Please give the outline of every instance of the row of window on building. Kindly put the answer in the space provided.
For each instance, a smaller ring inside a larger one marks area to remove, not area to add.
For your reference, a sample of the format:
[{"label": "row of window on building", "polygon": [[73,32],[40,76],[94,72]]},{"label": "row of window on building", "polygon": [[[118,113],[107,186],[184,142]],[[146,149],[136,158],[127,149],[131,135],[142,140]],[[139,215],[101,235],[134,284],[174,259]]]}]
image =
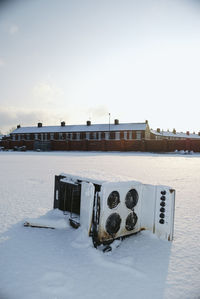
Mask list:
[{"label": "row of window on building", "polygon": [[[83,139],[90,140],[104,140],[102,139],[109,140],[121,140],[119,139],[132,140],[133,138],[133,132],[131,131],[124,131],[122,137],[122,132],[85,132],[85,136],[83,138],[83,136],[80,132],[74,133],[45,133],[25,134],[13,134],[12,136],[12,140],[16,141],[25,140],[39,140],[43,141],[54,140],[85,140]],[[136,131],[136,138],[137,140],[141,140],[141,131]]]}]

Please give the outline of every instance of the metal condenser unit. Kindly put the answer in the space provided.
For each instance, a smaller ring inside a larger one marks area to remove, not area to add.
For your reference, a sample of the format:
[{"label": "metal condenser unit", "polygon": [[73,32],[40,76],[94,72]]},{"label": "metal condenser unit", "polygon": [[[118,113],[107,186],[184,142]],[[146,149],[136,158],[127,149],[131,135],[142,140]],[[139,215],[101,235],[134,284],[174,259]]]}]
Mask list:
[{"label": "metal condenser unit", "polygon": [[137,233],[142,230],[148,230],[160,237],[169,241],[173,240],[174,213],[175,201],[175,190],[167,186],[143,184],[136,181],[124,181],[116,182],[102,181],[78,177],[66,174],[61,174],[55,177],[54,208],[58,208],[64,212],[69,214],[69,220],[71,225],[76,228],[80,226],[87,230],[88,236],[92,237],[94,246],[96,247],[101,244],[108,244],[116,239]]}]

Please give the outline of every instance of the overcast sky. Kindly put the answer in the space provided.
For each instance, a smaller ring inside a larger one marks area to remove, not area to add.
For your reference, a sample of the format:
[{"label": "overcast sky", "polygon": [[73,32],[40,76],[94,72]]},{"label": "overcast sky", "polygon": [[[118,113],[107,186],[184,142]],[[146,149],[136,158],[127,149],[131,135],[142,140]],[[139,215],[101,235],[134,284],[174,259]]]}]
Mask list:
[{"label": "overcast sky", "polygon": [[111,112],[111,122],[116,118],[123,122],[142,122],[148,119],[151,128],[171,129],[175,128],[179,131],[200,131],[199,111],[200,105],[200,1],[195,0],[71,0],[25,0],[1,1],[0,8],[0,131],[6,133],[10,128],[19,124],[23,126],[35,125],[39,120],[45,125],[58,125],[63,119],[68,124],[83,124],[89,119],[94,123],[107,123]]}]

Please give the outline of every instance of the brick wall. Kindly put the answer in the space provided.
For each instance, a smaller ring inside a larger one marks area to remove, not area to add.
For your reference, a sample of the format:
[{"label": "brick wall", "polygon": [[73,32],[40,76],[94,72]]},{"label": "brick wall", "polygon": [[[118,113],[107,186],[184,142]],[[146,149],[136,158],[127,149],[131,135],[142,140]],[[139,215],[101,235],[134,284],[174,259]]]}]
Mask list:
[{"label": "brick wall", "polygon": [[[158,152],[173,152],[176,150],[192,150],[195,152],[200,152],[200,140],[193,140],[188,139],[184,140],[82,140],[78,141],[68,140],[69,141],[63,140],[64,141],[57,140],[51,141],[51,149],[54,151],[58,150],[61,151],[135,151]],[[19,141],[3,140],[5,141],[0,141],[0,145],[7,149],[12,149],[16,146],[26,146],[29,151],[34,149],[34,140],[23,140]]]}]

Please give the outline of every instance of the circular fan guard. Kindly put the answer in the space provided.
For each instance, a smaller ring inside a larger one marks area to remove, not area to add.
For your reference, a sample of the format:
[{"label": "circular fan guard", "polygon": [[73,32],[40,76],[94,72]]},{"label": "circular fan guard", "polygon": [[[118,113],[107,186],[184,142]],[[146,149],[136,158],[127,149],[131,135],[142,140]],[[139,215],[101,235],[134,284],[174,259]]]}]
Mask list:
[{"label": "circular fan guard", "polygon": [[126,219],[126,226],[125,224],[126,230],[130,231],[133,230],[136,224],[138,219],[137,215],[133,212],[129,214]]},{"label": "circular fan guard", "polygon": [[125,200],[126,207],[132,210],[133,210],[133,209],[137,204],[139,195],[138,197],[138,195],[137,191],[135,189],[131,189],[127,194]]},{"label": "circular fan guard", "polygon": [[114,192],[111,192],[107,200],[107,204],[110,209],[112,209],[116,207],[120,202],[120,196],[118,192],[116,191],[112,191]]},{"label": "circular fan guard", "polygon": [[118,213],[115,213],[111,214],[108,218],[106,222],[106,230],[109,234],[109,235],[113,236],[117,233],[120,228],[121,222],[122,221],[120,215]]}]

